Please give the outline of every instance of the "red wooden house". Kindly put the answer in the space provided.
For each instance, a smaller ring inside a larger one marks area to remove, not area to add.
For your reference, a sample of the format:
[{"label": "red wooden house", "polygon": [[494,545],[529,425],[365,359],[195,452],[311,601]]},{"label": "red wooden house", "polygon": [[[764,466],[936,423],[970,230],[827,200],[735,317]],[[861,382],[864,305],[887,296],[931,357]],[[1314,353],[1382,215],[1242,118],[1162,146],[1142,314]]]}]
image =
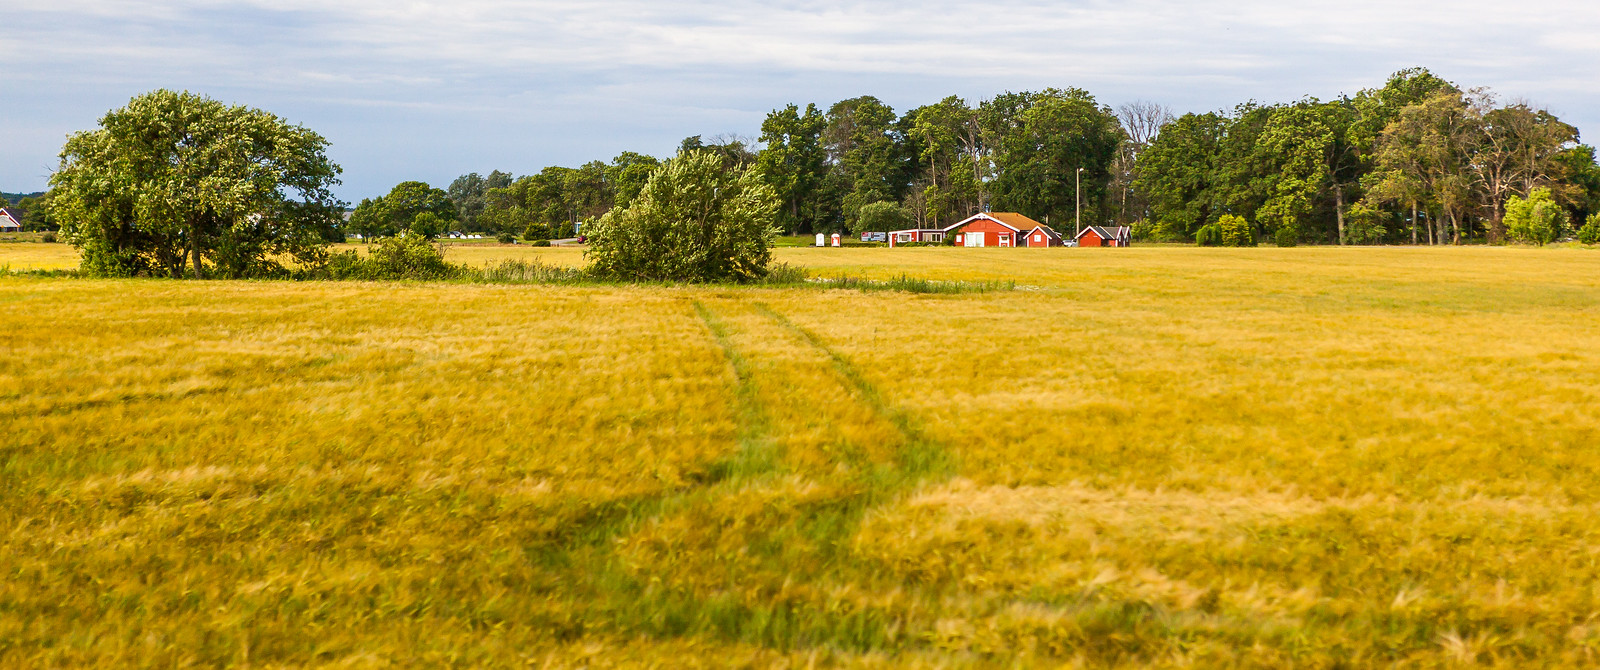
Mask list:
[{"label": "red wooden house", "polygon": [[1128,247],[1131,243],[1131,228],[1126,226],[1086,226],[1078,234],[1076,240],[1078,247]]},{"label": "red wooden house", "polygon": [[977,214],[942,230],[947,234],[954,234],[955,246],[972,247],[1011,247],[1032,244],[1032,231],[1049,228],[1019,213],[1002,212],[991,212]]}]

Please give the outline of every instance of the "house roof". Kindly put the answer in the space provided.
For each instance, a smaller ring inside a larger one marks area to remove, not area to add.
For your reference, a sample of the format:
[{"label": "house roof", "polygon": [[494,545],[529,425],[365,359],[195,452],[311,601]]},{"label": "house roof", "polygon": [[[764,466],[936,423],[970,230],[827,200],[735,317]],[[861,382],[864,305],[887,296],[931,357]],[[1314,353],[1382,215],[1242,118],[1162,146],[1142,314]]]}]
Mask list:
[{"label": "house roof", "polygon": [[21,213],[14,209],[9,207],[0,207],[0,216],[8,217],[13,221],[20,225],[23,217]]},{"label": "house roof", "polygon": [[1042,232],[1051,237],[1059,239],[1061,235],[1048,226],[1041,224],[1026,232],[1030,235],[1036,231]]},{"label": "house roof", "polygon": [[1018,232],[1029,230],[1042,224],[1020,213],[1006,212],[985,212],[970,217],[943,229],[943,231],[949,231],[968,224],[979,219],[985,219],[993,221]]}]

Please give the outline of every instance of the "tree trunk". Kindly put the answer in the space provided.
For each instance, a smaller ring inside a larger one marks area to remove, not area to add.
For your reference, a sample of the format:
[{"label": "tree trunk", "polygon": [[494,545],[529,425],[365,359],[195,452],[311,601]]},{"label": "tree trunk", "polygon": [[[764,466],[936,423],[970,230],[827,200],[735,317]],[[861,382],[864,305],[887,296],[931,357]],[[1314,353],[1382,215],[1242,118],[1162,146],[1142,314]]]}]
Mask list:
[{"label": "tree trunk", "polygon": [[1413,245],[1418,245],[1417,228],[1417,222],[1418,208],[1417,203],[1414,199],[1411,203],[1411,240]]},{"label": "tree trunk", "polygon": [[1336,183],[1334,187],[1336,206],[1336,212],[1338,243],[1341,246],[1345,244],[1345,229],[1344,206],[1342,191],[1342,186]]},{"label": "tree trunk", "polygon": [[191,237],[190,242],[194,275],[196,279],[204,279],[203,268],[201,256],[199,226],[197,221],[191,223],[190,229]]},{"label": "tree trunk", "polygon": [[1460,232],[1459,223],[1454,208],[1446,207],[1447,215],[1450,221],[1452,232],[1452,245],[1460,245]]}]

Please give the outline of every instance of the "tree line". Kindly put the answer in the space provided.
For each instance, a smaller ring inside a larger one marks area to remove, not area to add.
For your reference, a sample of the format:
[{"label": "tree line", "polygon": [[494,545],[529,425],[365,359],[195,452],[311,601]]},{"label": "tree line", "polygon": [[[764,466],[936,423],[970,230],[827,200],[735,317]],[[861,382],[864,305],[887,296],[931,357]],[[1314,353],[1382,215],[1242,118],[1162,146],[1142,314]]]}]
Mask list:
[{"label": "tree line", "polygon": [[1226,226],[1248,225],[1247,235],[1234,235],[1237,244],[1270,237],[1287,244],[1303,241],[1343,244],[1403,243],[1434,244],[1508,240],[1543,243],[1574,232],[1593,241],[1600,236],[1600,224],[1584,226],[1600,209],[1600,172],[1593,147],[1579,144],[1579,131],[1548,111],[1518,100],[1503,104],[1488,89],[1462,89],[1422,68],[1398,72],[1382,86],[1324,102],[1313,98],[1278,105],[1242,104],[1230,112],[1188,113],[1163,126],[1158,135],[1138,152],[1132,187],[1148,204],[1147,235],[1161,239],[1219,241]]},{"label": "tree line", "polygon": [[[1600,210],[1600,170],[1593,147],[1579,144],[1578,130],[1547,111],[1517,100],[1503,105],[1486,89],[1463,89],[1419,67],[1394,74],[1384,85],[1327,101],[1310,98],[1279,104],[1248,102],[1226,111],[1174,115],[1161,105],[1141,101],[1111,108],[1079,88],[1009,92],[972,104],[956,95],[900,114],[874,96],[856,97],[827,106],[790,104],[767,115],[758,138],[685,138],[677,152],[710,151],[721,157],[726,170],[753,170],[779,197],[778,227],[789,234],[941,227],[982,211],[1015,211],[1063,228],[1075,222],[1132,226],[1139,239],[1251,245],[1258,240],[1336,244],[1497,242],[1508,239],[1541,242],[1577,232]],[[387,196],[363,202],[351,220],[351,232],[379,236],[406,229],[421,212],[462,230],[536,239],[572,236],[580,225],[631,203],[663,161],[647,154],[629,152],[574,168],[554,166],[520,178],[501,171],[463,175],[443,190],[408,181]]]}]

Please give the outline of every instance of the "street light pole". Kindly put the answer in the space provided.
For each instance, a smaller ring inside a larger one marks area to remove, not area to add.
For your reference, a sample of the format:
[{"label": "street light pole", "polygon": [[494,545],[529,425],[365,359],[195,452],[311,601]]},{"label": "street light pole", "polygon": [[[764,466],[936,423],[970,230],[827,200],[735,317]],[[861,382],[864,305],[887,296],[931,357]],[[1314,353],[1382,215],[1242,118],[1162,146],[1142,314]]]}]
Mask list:
[{"label": "street light pole", "polygon": [[1085,169],[1080,167],[1076,169],[1075,178],[1075,239],[1081,232],[1081,174]]}]

